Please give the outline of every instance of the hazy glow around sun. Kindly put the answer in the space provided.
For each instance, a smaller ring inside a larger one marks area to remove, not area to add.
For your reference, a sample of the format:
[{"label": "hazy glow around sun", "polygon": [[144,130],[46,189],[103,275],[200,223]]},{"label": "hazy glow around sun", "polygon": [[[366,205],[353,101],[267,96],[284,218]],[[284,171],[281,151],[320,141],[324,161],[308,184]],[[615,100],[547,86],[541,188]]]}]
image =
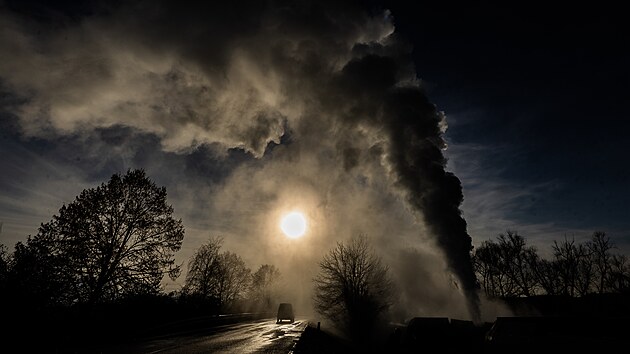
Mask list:
[{"label": "hazy glow around sun", "polygon": [[298,238],[304,235],[306,231],[307,226],[307,222],[305,217],[302,213],[298,212],[291,212],[283,216],[281,220],[280,227],[283,232],[287,237],[292,238]]}]

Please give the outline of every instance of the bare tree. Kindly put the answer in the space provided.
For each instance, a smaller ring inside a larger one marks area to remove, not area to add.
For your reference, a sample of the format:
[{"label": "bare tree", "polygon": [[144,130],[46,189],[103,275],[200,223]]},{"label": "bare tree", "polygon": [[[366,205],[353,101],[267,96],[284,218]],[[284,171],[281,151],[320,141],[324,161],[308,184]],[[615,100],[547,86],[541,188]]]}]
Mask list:
[{"label": "bare tree", "polygon": [[8,272],[10,259],[10,253],[8,252],[8,248],[3,244],[0,244],[0,276],[4,276]]},{"label": "bare tree", "polygon": [[544,259],[539,259],[534,269],[539,283],[544,292],[549,295],[559,295],[563,293],[562,283],[560,277],[560,272],[558,268],[558,262]]},{"label": "bare tree", "polygon": [[625,255],[613,255],[610,264],[611,264],[610,275],[608,282],[609,284],[609,288],[614,292],[627,292],[630,288],[630,262],[628,262],[628,257]]},{"label": "bare tree", "polygon": [[587,294],[593,279],[593,268],[589,251],[585,244],[576,244],[574,239],[569,240],[565,237],[564,241],[560,243],[554,241],[553,249],[554,255],[554,260],[558,274],[558,279],[561,283],[562,295],[576,296]]},{"label": "bare tree", "polygon": [[184,294],[199,296],[207,300],[211,300],[215,301],[221,310],[225,310],[232,306],[234,302],[244,296],[251,283],[251,271],[246,266],[243,260],[236,254],[228,251],[220,253],[222,238],[213,238],[208,243],[201,246],[191,258],[188,265],[188,272],[184,288]]},{"label": "bare tree", "polygon": [[220,259],[219,254],[223,238],[215,237],[210,239],[208,243],[204,244],[198,248],[194,255],[190,259],[188,265],[188,270],[183,291],[186,294],[194,294],[204,299],[209,299],[215,296],[214,280],[217,276],[220,269],[219,263]]},{"label": "bare tree", "polygon": [[85,303],[94,303],[113,300],[129,295],[156,293],[160,291],[160,284],[165,273],[174,278],[179,275],[179,267],[174,262],[174,253],[180,249],[184,234],[182,222],[173,218],[173,208],[166,203],[166,188],[157,186],[147,178],[143,170],[130,170],[124,175],[114,174],[109,181],[97,187],[84,190],[72,203],[63,206],[50,222],[41,225],[36,236],[28,238],[26,244],[18,243],[16,247],[14,270],[24,288],[38,290],[48,286],[50,301],[64,304]]},{"label": "bare tree", "polygon": [[[11,260],[10,255],[7,248],[4,244],[0,244],[0,298],[5,296],[8,280]],[[1,222],[0,225],[1,228]]]},{"label": "bare tree", "polygon": [[604,232],[594,232],[591,240],[587,245],[591,253],[594,269],[596,273],[597,281],[595,285],[596,291],[601,294],[607,291],[608,278],[609,278],[611,271],[611,267],[612,255],[610,251],[613,247],[609,239]]},{"label": "bare tree", "polygon": [[235,301],[243,297],[246,293],[251,283],[251,271],[245,264],[241,257],[231,252],[225,251],[219,257],[219,271],[216,278],[216,295],[219,301],[221,308],[228,308],[233,305]]},{"label": "bare tree", "polygon": [[252,299],[261,311],[262,310],[267,311],[272,309],[274,305],[273,301],[272,301],[275,289],[280,278],[280,271],[273,265],[265,264],[260,266],[258,270],[252,275],[251,293]]},{"label": "bare tree", "polygon": [[491,240],[483,242],[481,246],[474,251],[473,262],[482,287],[488,297],[530,296],[535,294],[540,286],[536,272],[536,268],[539,260],[535,247],[527,246],[524,238],[515,232],[509,230],[504,234],[499,234],[497,243]]},{"label": "bare tree", "polygon": [[487,296],[491,298],[513,296],[515,293],[515,286],[510,282],[506,275],[502,257],[502,253],[498,244],[490,240],[483,242],[481,246],[475,249],[473,257],[473,264],[481,286]]},{"label": "bare tree", "polygon": [[527,246],[524,238],[515,232],[509,230],[505,233],[498,236],[499,244],[499,248],[501,252],[506,273],[511,282],[518,288],[517,295],[522,296],[529,296],[534,295],[538,286],[534,270],[535,265],[538,259],[535,247]]},{"label": "bare tree", "polygon": [[375,255],[365,236],[352,238],[348,244],[340,242],[329,253],[325,255],[320,263],[320,272],[314,280],[315,284],[314,299],[316,311],[333,322],[337,326],[352,338],[357,339],[370,335],[380,316],[386,312],[390,305],[392,284],[388,274],[388,268],[382,264],[380,258]]}]

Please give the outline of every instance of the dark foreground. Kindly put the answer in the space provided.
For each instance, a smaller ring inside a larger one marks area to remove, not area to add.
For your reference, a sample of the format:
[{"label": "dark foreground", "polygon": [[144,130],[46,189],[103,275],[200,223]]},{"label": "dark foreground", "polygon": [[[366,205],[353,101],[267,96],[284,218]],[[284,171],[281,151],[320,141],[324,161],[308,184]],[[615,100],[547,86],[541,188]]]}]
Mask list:
[{"label": "dark foreground", "polygon": [[472,322],[442,317],[417,317],[402,325],[388,325],[377,333],[355,342],[342,338],[329,328],[318,328],[317,323],[298,318],[294,323],[285,322],[277,324],[274,318],[252,318],[250,314],[236,316],[204,317],[171,323],[151,330],[150,335],[122,341],[114,337],[104,338],[100,341],[89,341],[90,345],[73,342],[60,347],[44,337],[33,336],[12,349],[7,352],[31,352],[28,348],[33,342],[39,342],[38,350],[32,352],[70,353],[239,353],[287,353],[298,354],[331,353],[533,353],[539,352],[564,353],[601,353],[630,352],[630,318],[621,317],[522,316],[497,318],[494,322],[477,325]]},{"label": "dark foreground", "polygon": [[414,318],[405,326],[391,326],[391,332],[384,338],[368,338],[359,343],[352,343],[323,329],[318,330],[316,325],[310,324],[305,330],[294,350],[294,354],[331,353],[517,353],[599,353],[630,352],[630,318],[587,318],[565,317],[539,317],[500,317],[494,322],[475,326],[472,322],[445,318]]},{"label": "dark foreground", "polygon": [[515,317],[501,317],[492,322],[476,325],[469,321],[446,318],[429,318],[417,317],[404,324],[383,326],[378,333],[354,342],[343,339],[328,327],[317,328],[317,321],[307,325],[306,321],[299,319],[293,324],[275,324],[275,314],[253,314],[194,316],[200,310],[159,305],[144,306],[135,302],[129,306],[63,309],[59,311],[39,312],[16,306],[5,306],[4,320],[6,327],[2,330],[3,352],[74,353],[222,352],[305,353],[524,353],[547,352],[570,353],[593,352],[630,352],[630,294],[583,297],[575,299],[562,297],[539,297],[512,299],[506,301]]},{"label": "dark foreground", "polygon": [[513,317],[498,317],[495,321],[479,324],[466,321],[441,317],[416,317],[402,325],[390,325],[381,331],[381,335],[372,335],[354,343],[335,335],[325,327],[317,331],[317,325],[309,325],[296,346],[295,353],[462,353],[470,354],[484,353],[630,353],[630,294],[603,294],[575,298],[563,296],[535,296],[527,298],[516,298],[503,300],[514,315]]},{"label": "dark foreground", "polygon": [[451,320],[447,318],[414,318],[406,325],[389,325],[378,334],[372,335],[358,341],[352,341],[344,338],[327,329],[318,329],[316,324],[311,323],[306,328],[294,350],[294,354],[335,353],[434,353],[482,353],[485,335],[486,331],[490,328],[490,324],[478,327],[472,325],[460,328],[461,324],[469,322],[463,321]]}]

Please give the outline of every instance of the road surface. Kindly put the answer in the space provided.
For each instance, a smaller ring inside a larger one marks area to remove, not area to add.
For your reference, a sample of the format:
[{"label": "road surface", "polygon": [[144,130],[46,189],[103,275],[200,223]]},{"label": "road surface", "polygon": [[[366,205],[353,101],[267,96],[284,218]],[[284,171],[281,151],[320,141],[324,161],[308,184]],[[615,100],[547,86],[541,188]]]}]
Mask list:
[{"label": "road surface", "polygon": [[184,333],[162,338],[156,338],[125,348],[116,348],[116,352],[135,353],[272,353],[285,354],[291,352],[295,344],[306,327],[308,322],[304,319],[298,319],[293,323],[285,322],[277,325],[274,317],[269,319],[254,320],[233,324],[217,326],[206,330]]}]

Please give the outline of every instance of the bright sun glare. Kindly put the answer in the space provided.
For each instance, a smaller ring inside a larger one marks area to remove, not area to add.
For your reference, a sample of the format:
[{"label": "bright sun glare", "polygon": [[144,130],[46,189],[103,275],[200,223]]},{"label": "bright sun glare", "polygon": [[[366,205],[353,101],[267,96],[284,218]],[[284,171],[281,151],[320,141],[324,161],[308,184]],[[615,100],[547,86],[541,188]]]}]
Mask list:
[{"label": "bright sun glare", "polygon": [[302,213],[298,212],[292,212],[285,215],[281,220],[280,227],[286,236],[290,238],[298,238],[304,235],[306,231],[307,225],[306,219]]}]

